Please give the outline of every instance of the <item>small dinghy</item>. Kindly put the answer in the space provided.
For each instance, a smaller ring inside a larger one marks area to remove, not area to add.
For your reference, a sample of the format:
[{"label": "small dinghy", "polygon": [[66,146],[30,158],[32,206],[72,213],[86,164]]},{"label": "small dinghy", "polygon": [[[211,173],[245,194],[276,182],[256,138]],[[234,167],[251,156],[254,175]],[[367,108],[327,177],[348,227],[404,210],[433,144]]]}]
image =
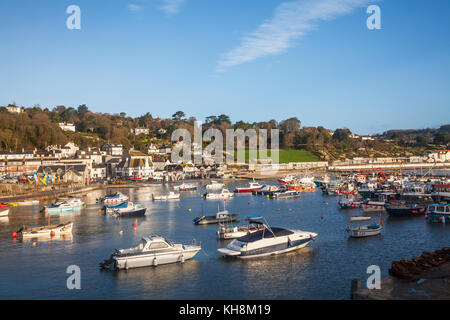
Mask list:
[{"label": "small dinghy", "polygon": [[174,244],[162,237],[158,236],[143,237],[141,241],[137,247],[126,249],[119,249],[114,252],[109,259],[102,262],[100,264],[101,269],[110,270],[115,270],[135,268],[161,265],[180,262],[181,263],[193,258],[201,249],[201,246],[193,244],[192,245]]},{"label": "small dinghy", "polygon": [[152,194],[152,199],[153,201],[162,200],[176,200],[180,199],[180,195],[181,194],[170,191],[168,195],[162,195],[156,196]]},{"label": "small dinghy", "polygon": [[145,215],[147,208],[143,207],[141,204],[130,202],[128,202],[126,207],[122,208],[117,208],[113,209],[110,211],[107,210],[107,212],[116,217],[133,216],[140,216]]},{"label": "small dinghy", "polygon": [[175,191],[195,191],[197,188],[197,186],[193,184],[189,184],[183,183],[181,185],[177,185],[173,187]]},{"label": "small dinghy", "polygon": [[50,225],[39,227],[33,227],[29,228],[24,226],[17,231],[16,235],[23,238],[38,237],[45,236],[47,237],[52,236],[72,233],[73,222],[67,222],[67,223],[56,225]]},{"label": "small dinghy", "polygon": [[[348,232],[350,237],[358,238],[365,237],[375,236],[380,234],[383,228],[383,220],[382,218],[379,224],[375,223],[369,224],[357,225],[352,227],[348,224],[346,230]],[[370,221],[373,219],[370,217],[360,216],[350,217],[349,223],[354,223]]]}]

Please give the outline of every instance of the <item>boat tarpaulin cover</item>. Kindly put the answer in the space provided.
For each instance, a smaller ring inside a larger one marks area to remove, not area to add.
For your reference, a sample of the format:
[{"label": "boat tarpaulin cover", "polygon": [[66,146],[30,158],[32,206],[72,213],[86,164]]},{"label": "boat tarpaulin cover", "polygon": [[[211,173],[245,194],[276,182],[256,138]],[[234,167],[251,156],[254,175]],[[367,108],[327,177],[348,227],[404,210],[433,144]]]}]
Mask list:
[{"label": "boat tarpaulin cover", "polygon": [[273,238],[273,236],[272,231],[275,235],[277,237],[282,236],[286,236],[295,233],[291,231],[286,229],[274,227],[275,228],[271,228],[272,232],[269,231],[270,230],[265,229],[249,234],[238,239],[241,242],[252,242],[260,240],[264,238]]}]

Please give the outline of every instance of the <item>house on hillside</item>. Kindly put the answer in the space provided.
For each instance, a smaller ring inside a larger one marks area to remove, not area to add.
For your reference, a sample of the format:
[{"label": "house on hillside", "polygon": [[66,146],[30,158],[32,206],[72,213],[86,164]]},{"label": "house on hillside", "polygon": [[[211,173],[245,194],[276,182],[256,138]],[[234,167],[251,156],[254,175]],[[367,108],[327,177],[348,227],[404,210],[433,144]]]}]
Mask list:
[{"label": "house on hillside", "polygon": [[133,151],[128,154],[122,157],[122,161],[116,166],[115,171],[116,175],[125,178],[140,178],[147,179],[153,177],[154,170],[151,157],[141,152],[137,151]]},{"label": "house on hillside", "polygon": [[63,122],[58,124],[60,128],[64,131],[70,131],[75,132],[76,130],[75,125],[71,123],[69,123]]},{"label": "house on hillside", "polygon": [[6,106],[7,111],[11,113],[16,113],[20,114],[20,113],[24,112],[24,108],[22,107],[17,106],[13,105],[10,105]]}]

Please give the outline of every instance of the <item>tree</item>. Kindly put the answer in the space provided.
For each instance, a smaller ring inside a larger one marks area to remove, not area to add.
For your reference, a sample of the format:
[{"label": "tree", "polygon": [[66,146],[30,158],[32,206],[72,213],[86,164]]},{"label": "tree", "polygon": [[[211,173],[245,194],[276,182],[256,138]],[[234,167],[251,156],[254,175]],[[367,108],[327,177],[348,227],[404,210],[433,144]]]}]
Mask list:
[{"label": "tree", "polygon": [[81,118],[83,118],[85,114],[89,111],[88,107],[84,104],[83,104],[79,106],[77,110],[78,116]]},{"label": "tree", "polygon": [[176,113],[172,115],[172,119],[174,122],[178,122],[185,119],[185,115],[186,116],[184,112],[182,111],[177,111]]}]

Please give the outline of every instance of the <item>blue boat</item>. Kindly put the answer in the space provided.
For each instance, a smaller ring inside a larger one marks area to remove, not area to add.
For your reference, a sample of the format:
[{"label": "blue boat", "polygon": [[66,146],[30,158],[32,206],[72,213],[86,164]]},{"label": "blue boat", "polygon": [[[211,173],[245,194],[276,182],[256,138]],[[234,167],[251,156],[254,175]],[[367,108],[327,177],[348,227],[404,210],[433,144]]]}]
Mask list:
[{"label": "blue boat", "polygon": [[428,206],[427,213],[428,220],[433,223],[446,223],[450,222],[450,204],[432,204]]},{"label": "blue boat", "polygon": [[116,209],[123,208],[127,208],[128,206],[128,201],[115,205],[106,205],[104,206],[104,210],[108,213],[110,213],[114,211]]}]

